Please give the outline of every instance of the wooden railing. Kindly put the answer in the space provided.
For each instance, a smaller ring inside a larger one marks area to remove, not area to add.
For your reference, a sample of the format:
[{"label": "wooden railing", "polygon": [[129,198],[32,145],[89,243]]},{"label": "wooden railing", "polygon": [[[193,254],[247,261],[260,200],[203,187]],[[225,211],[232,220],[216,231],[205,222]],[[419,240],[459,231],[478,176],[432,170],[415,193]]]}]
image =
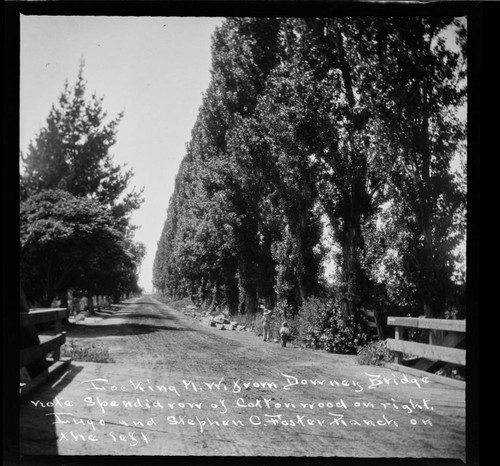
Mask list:
[{"label": "wooden railing", "polygon": [[[68,310],[64,308],[52,308],[48,309],[32,309],[28,312],[20,312],[20,327],[31,327],[36,329],[37,325],[49,323],[54,323],[54,335],[38,335],[39,343],[37,344],[20,350],[20,369],[24,368],[33,362],[42,361],[48,368],[27,382],[21,383],[20,390],[20,395],[23,396],[41,384],[53,373],[66,365],[70,362],[70,358],[65,358],[61,362],[60,349],[66,340],[66,332],[62,331],[62,320],[68,316]],[[49,353],[52,353],[52,359],[47,358]]]},{"label": "wooden railing", "polygon": [[[401,364],[403,353],[421,357],[429,360],[446,362],[462,366],[466,366],[466,353],[465,349],[456,346],[462,346],[465,340],[466,326],[465,320],[438,319],[421,317],[417,318],[403,317],[388,317],[387,321],[388,325],[395,326],[395,339],[389,338],[386,340],[388,348],[396,353],[396,364]],[[406,341],[403,337],[404,329],[408,328],[423,330],[427,330],[429,337],[429,343],[421,343],[410,341]]]}]

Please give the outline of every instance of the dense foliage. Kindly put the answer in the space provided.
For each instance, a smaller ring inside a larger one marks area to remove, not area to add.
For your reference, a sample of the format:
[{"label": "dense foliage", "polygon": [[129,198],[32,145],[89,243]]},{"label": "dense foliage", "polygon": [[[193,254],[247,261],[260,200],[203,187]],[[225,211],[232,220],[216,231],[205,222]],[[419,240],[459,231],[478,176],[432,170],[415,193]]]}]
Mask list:
[{"label": "dense foliage", "polygon": [[94,95],[87,100],[82,62],[75,86],[66,84],[57,104],[52,107],[45,125],[30,144],[27,153],[22,155],[20,220],[21,242],[21,281],[29,302],[48,307],[56,297],[65,302],[69,289],[88,296],[109,296],[116,300],[124,294],[138,291],[138,268],[145,253],[144,245],[133,241],[134,228],[130,223],[130,213],[141,205],[141,193],[134,189],[127,190],[133,173],[114,163],[109,151],[116,139],[117,125],[122,115],[107,123],[101,99]]},{"label": "dense foliage", "polygon": [[[153,278],[157,291],[178,298],[189,296],[200,305],[225,306],[232,312],[255,313],[258,301],[277,308],[284,305],[294,315],[307,315],[311,298],[335,293],[335,306],[328,300],[317,301],[310,344],[332,350],[352,352],[362,308],[411,314],[443,317],[451,311],[463,315],[464,284],[456,249],[465,236],[465,181],[454,173],[451,162],[464,153],[465,125],[457,116],[466,94],[465,25],[463,21],[443,17],[347,18],[229,18],[214,33],[212,45],[212,77],[176,179],[176,184],[156,253]],[[339,272],[333,284],[325,282],[323,271],[330,253],[325,244],[334,244],[334,260]]]},{"label": "dense foliage", "polygon": [[291,321],[298,339],[305,347],[325,350],[329,352],[348,354],[354,354],[357,347],[365,344],[369,338],[364,325],[363,321],[351,316],[344,320],[342,312],[341,305],[338,299],[333,298],[323,299],[315,297],[308,299],[302,306],[298,314]]},{"label": "dense foliage", "polygon": [[357,352],[356,359],[358,364],[365,365],[383,366],[387,363],[390,363],[394,361],[394,353],[387,348],[386,340],[375,340],[357,348]]}]

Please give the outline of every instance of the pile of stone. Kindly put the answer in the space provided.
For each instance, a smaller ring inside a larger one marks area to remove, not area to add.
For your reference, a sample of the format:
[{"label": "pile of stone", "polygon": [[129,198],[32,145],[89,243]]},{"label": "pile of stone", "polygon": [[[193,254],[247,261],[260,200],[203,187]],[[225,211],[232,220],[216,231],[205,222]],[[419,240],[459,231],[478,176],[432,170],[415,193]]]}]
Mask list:
[{"label": "pile of stone", "polygon": [[199,320],[204,316],[205,312],[206,311],[199,312],[197,306],[193,305],[188,305],[190,306],[185,307],[183,311],[184,315],[196,318]]},{"label": "pile of stone", "polygon": [[204,310],[199,310],[197,306],[192,305],[188,305],[190,306],[185,307],[183,311],[182,311],[184,315],[190,317],[195,318],[200,321],[206,320],[210,316],[208,312]]},{"label": "pile of stone", "polygon": [[197,307],[193,305],[191,305],[184,308],[183,313],[184,315],[195,318],[200,321],[204,323],[209,327],[216,328],[220,330],[245,331],[251,331],[245,327],[247,326],[242,325],[237,322],[230,319],[230,315],[223,313],[214,316],[210,314],[205,310],[199,311]]},{"label": "pile of stone", "polygon": [[242,325],[235,321],[231,321],[229,315],[224,314],[220,314],[215,316],[208,315],[205,322],[207,326],[216,328],[220,330],[242,331],[246,330],[246,326]]}]

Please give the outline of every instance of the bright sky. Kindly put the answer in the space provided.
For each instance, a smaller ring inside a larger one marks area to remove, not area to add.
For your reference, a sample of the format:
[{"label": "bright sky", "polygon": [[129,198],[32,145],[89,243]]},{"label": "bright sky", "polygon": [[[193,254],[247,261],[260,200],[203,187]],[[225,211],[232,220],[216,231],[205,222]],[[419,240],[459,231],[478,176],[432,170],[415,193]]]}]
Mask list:
[{"label": "bright sky", "polygon": [[51,107],[57,100],[67,78],[71,86],[75,82],[81,57],[85,60],[84,76],[87,81],[88,97],[94,92],[104,97],[103,105],[111,118],[124,109],[125,114],[118,128],[117,143],[111,149],[115,162],[132,168],[135,174],[132,184],[144,188],[145,202],[132,218],[132,223],[140,227],[134,238],[146,245],[147,253],[140,270],[140,285],[147,291],[152,291],[152,270],[156,248],[166,216],[169,199],[173,191],[175,177],[198,112],[202,97],[209,84],[211,61],[210,49],[212,33],[224,18],[194,17],[139,17],[25,16],[21,15],[20,62],[20,150],[26,151],[30,141],[44,125]]}]

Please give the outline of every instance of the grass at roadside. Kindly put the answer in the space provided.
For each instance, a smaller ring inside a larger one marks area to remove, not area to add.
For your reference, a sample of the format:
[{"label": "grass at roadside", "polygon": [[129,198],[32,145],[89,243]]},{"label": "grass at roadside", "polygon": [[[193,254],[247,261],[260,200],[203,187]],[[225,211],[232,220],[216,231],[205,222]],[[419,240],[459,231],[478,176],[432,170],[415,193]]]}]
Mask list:
[{"label": "grass at roadside", "polygon": [[74,361],[87,362],[110,363],[115,362],[111,355],[107,346],[101,343],[97,343],[77,342],[74,340],[69,339],[61,348],[61,357],[71,357]]}]

